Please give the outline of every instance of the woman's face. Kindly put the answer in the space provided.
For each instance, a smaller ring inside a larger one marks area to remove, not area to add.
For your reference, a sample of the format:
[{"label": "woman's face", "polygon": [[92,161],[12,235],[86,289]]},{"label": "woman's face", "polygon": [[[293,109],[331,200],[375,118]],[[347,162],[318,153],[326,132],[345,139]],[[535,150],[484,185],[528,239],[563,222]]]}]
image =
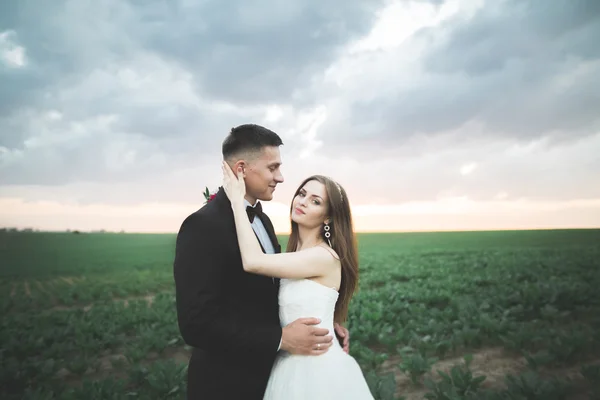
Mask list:
[{"label": "woman's face", "polygon": [[309,228],[313,228],[323,224],[327,217],[328,211],[328,201],[326,187],[321,183],[315,180],[311,180],[304,185],[293,200],[292,206],[291,219],[299,225]]}]

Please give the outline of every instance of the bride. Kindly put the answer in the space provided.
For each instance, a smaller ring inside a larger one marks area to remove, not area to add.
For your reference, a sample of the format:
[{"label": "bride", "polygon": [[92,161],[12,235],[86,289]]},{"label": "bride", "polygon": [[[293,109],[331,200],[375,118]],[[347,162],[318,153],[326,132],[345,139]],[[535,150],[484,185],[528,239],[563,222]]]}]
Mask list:
[{"label": "bride", "polygon": [[[223,162],[223,187],[231,203],[244,270],[250,273],[280,278],[279,307],[281,326],[286,325],[301,317],[318,317],[321,321],[319,326],[333,331],[335,322],[342,324],[347,318],[349,302],[358,284],[358,259],[350,209],[345,192],[341,186],[329,178],[318,175],[307,178],[296,191],[291,206],[291,217],[292,231],[288,242],[287,253],[277,254],[264,254],[247,217],[244,199],[246,191],[242,168],[235,175],[229,165]],[[280,350],[273,366],[263,399],[279,400],[310,399],[373,399],[358,363],[334,340],[329,348],[320,348],[321,355],[313,356],[291,354]]]}]

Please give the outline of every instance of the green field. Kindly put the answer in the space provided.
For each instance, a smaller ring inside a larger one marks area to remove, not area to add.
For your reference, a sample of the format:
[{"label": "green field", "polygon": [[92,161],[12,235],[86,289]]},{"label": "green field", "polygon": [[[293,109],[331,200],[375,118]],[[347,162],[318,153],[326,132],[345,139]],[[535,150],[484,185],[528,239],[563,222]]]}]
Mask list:
[{"label": "green field", "polygon": [[[600,399],[600,230],[376,234],[359,234],[361,286],[352,302],[348,327],[351,333],[351,354],[359,361],[377,399]],[[0,279],[2,319],[0,333],[0,399],[184,399],[188,350],[180,338],[176,322],[172,270],[175,235],[4,232],[0,232]]]}]

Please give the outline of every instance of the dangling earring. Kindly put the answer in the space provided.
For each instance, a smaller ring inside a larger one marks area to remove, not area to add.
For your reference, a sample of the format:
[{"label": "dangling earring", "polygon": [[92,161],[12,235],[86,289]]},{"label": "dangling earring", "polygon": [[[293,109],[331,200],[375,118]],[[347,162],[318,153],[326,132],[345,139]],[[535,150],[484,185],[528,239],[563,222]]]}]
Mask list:
[{"label": "dangling earring", "polygon": [[330,239],[331,235],[330,230],[330,226],[325,221],[324,225],[324,229],[325,233],[324,236],[326,237],[330,247],[332,247]]}]

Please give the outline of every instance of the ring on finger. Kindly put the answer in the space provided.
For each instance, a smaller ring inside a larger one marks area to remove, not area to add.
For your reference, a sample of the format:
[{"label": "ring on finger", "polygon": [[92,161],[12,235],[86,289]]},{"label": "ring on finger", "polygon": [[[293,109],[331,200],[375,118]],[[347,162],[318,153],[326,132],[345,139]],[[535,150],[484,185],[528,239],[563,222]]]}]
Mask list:
[{"label": "ring on finger", "polygon": [[319,342],[317,345],[317,349],[320,349],[321,348],[321,344]]}]

